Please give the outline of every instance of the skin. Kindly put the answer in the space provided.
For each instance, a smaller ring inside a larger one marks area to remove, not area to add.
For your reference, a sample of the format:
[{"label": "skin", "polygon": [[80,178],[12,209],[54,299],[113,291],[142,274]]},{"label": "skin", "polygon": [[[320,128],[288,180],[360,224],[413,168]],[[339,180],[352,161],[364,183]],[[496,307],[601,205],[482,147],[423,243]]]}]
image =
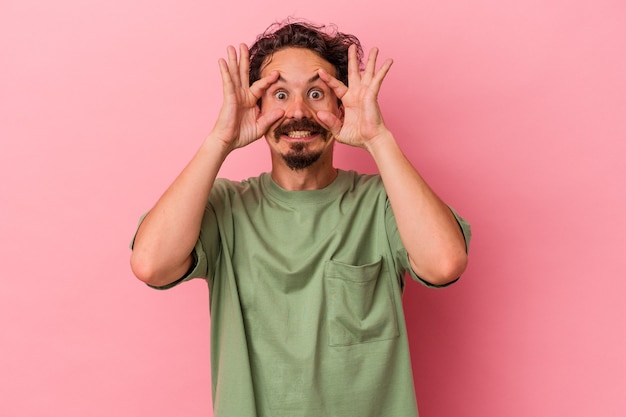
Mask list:
[{"label": "skin", "polygon": [[[332,167],[333,136],[324,132],[314,132],[306,137],[301,135],[307,131],[299,130],[296,139],[285,134],[276,136],[275,131],[280,125],[288,125],[296,121],[306,119],[327,128],[320,119],[319,113],[323,117],[329,114],[336,118],[343,118],[343,111],[332,88],[321,79],[320,72],[335,74],[334,67],[312,51],[300,48],[287,48],[273,54],[271,61],[261,70],[261,76],[269,76],[275,72],[280,73],[277,81],[268,88],[263,95],[261,103],[261,114],[269,114],[275,111],[281,111],[283,116],[271,126],[266,138],[271,153],[273,170],[272,175],[274,180],[284,188],[294,190],[322,188],[330,183],[336,176],[336,170]],[[282,156],[291,152],[295,144],[304,147],[304,152],[321,155],[318,161],[305,169],[295,171],[288,167]]]},{"label": "skin", "polygon": [[[241,44],[238,55],[234,46],[227,47],[227,58],[218,60],[223,88],[223,104],[214,127],[194,157],[154,206],[138,230],[131,259],[131,266],[136,276],[144,282],[157,286],[165,285],[183,276],[192,265],[192,251],[199,234],[205,204],[221,164],[231,152],[265,136],[272,159],[272,178],[286,190],[322,189],[336,178],[337,172],[332,163],[333,146],[335,141],[367,150],[376,162],[394,212],[402,241],[408,253],[413,270],[426,281],[440,285],[456,279],[466,267],[467,259],[462,233],[450,210],[429,187],[401,151],[393,135],[385,124],[377,100],[382,83],[392,64],[388,59],[377,69],[378,49],[371,49],[364,72],[359,71],[355,46],[349,48],[349,88],[335,78],[334,67],[309,50],[289,48],[276,52],[262,70],[260,79],[250,87],[248,78],[249,60],[247,47]],[[287,165],[282,155],[292,151],[295,142],[306,152],[320,152],[319,160],[306,168],[294,170]],[[276,129],[289,123],[310,119],[329,131],[330,135],[315,133],[302,137],[304,130],[294,135],[275,135]],[[256,106],[261,98],[261,107]]]}]

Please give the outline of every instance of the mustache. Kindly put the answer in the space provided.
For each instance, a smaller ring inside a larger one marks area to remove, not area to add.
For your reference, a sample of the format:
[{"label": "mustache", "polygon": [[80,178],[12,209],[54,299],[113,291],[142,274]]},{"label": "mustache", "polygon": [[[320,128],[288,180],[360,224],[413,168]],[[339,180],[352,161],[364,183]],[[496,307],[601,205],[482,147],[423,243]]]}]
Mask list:
[{"label": "mustache", "polygon": [[323,127],[315,121],[310,119],[300,119],[296,120],[290,120],[279,126],[274,130],[274,136],[277,141],[281,135],[285,135],[292,131],[309,131],[313,133],[319,133],[324,136],[328,136],[329,131]]}]

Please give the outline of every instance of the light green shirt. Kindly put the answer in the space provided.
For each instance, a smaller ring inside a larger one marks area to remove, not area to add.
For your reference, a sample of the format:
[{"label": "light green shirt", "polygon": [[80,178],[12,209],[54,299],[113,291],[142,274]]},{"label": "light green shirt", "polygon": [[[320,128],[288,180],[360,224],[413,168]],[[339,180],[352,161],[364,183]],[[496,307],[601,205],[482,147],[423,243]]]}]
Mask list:
[{"label": "light green shirt", "polygon": [[[199,239],[195,249],[196,265],[186,277],[168,286],[196,277],[206,278],[209,287],[211,323],[211,355],[214,416],[219,417],[417,417],[411,366],[401,296],[405,271],[418,280],[409,267],[408,255],[401,242],[390,205],[380,177],[339,170],[338,178],[325,189],[290,192],[279,187],[267,173],[240,183],[218,179],[209,198]],[[470,236],[469,224],[457,216],[468,244]]]}]

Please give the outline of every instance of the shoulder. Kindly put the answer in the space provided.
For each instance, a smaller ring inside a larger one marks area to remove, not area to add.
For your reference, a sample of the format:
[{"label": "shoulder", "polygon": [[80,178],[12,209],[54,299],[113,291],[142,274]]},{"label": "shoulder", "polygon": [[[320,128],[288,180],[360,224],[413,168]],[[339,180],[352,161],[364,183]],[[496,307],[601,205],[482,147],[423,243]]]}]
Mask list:
[{"label": "shoulder", "polygon": [[250,198],[257,199],[262,194],[261,189],[262,176],[267,174],[262,174],[259,176],[250,178],[243,180],[237,181],[224,178],[216,178],[209,197],[209,202],[213,205],[219,202],[239,200]]},{"label": "shoulder", "polygon": [[260,176],[248,178],[249,179],[241,180],[237,181],[225,178],[217,178],[214,183],[212,193],[226,193],[230,194],[235,193],[242,193],[251,190],[257,189],[260,187],[261,179],[265,174],[261,174]]},{"label": "shoulder", "polygon": [[344,179],[345,184],[350,191],[361,194],[378,193],[385,193],[384,184],[383,186],[382,180],[379,174],[364,174],[353,171],[342,171],[341,174]]}]

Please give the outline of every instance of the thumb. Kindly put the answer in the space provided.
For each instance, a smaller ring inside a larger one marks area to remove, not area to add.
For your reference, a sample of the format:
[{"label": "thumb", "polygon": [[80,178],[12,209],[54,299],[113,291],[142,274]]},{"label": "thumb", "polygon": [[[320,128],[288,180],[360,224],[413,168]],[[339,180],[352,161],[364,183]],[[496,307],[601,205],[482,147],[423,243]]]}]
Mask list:
[{"label": "thumb", "polygon": [[272,124],[279,120],[280,118],[284,116],[284,110],[280,109],[275,109],[267,113],[261,115],[257,120],[257,126],[259,130],[263,134],[265,134]]}]

